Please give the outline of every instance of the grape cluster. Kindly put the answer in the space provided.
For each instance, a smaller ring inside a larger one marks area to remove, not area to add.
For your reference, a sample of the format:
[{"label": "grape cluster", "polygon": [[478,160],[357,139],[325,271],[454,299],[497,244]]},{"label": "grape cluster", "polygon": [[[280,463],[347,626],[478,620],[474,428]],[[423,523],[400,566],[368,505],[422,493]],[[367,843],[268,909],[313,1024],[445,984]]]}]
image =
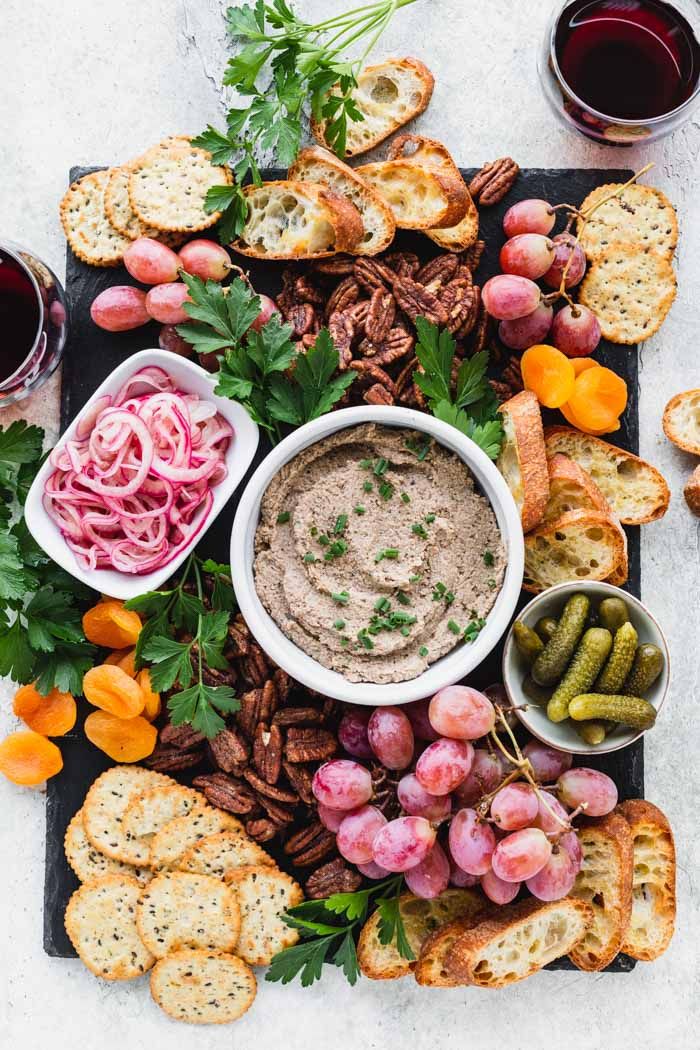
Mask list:
[{"label": "grape cluster", "polygon": [[[489,695],[460,684],[443,689],[432,698],[400,707],[348,708],[339,724],[338,739],[349,757],[328,761],[316,771],[312,783],[321,822],[335,834],[339,853],[369,879],[381,879],[392,873],[403,873],[408,887],[416,896],[431,899],[450,886],[478,886],[493,903],[505,904],[513,900],[524,884],[532,895],[543,901],[557,900],[571,891],[583,858],[572,820],[581,812],[598,817],[611,811],[617,803],[617,789],[609,776],[589,768],[572,768],[572,756],[532,740],[520,751],[498,702],[503,694],[500,686],[489,687]],[[390,821],[373,801],[373,777],[364,762],[379,761],[387,770],[403,773],[396,788],[401,815]]]},{"label": "grape cluster", "polygon": [[598,319],[590,309],[582,305],[569,303],[555,315],[552,302],[556,295],[543,295],[536,281],[540,280],[556,293],[566,292],[580,283],[586,271],[586,255],[576,239],[569,231],[549,237],[556,220],[556,210],[545,200],[529,199],[517,203],[508,210],[502,223],[508,239],[500,251],[500,263],[503,273],[488,280],[481,291],[486,310],[499,321],[499,338],[509,349],[521,351],[542,343],[549,334],[552,345],[569,357],[587,356],[597,348],[601,334]]}]

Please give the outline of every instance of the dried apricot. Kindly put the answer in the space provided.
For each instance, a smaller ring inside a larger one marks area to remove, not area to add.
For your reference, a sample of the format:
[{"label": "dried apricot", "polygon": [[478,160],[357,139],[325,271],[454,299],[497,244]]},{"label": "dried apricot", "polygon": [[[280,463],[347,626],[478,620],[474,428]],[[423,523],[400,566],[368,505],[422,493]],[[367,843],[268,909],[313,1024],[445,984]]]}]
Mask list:
[{"label": "dried apricot", "polygon": [[595,360],[590,357],[582,357],[580,358],[571,358],[570,360],[576,376],[580,375],[583,372],[595,367],[601,367],[598,361]]},{"label": "dried apricot", "polygon": [[145,697],[145,705],[142,713],[144,718],[151,722],[157,718],[161,711],[161,698],[159,693],[153,691],[152,688],[149,669],[145,668],[136,675],[136,680],[142,691]]},{"label": "dried apricot", "polygon": [[84,675],[83,688],[86,699],[93,705],[121,719],[130,719],[140,714],[144,708],[146,697],[137,682],[126,674],[119,666],[104,664],[92,668]]},{"label": "dried apricot", "polygon": [[551,408],[557,408],[569,400],[573,392],[576,376],[570,359],[554,347],[543,344],[538,344],[526,350],[521,359],[522,376],[525,388],[533,391],[542,405]]},{"label": "dried apricot", "polygon": [[623,379],[610,369],[602,367],[585,371],[576,378],[572,395],[568,400],[570,409],[586,430],[599,430],[611,427],[625,409],[627,402],[627,385]]},{"label": "dried apricot", "polygon": [[109,654],[104,661],[105,664],[119,666],[132,678],[136,677],[135,659],[136,647],[128,649],[117,650]]},{"label": "dried apricot", "polygon": [[57,774],[63,767],[62,755],[58,747],[44,736],[33,731],[19,731],[9,734],[0,744],[0,772],[17,785],[34,786]]},{"label": "dried apricot", "polygon": [[584,432],[593,436],[600,436],[614,432],[620,429],[620,424],[619,419],[615,418],[613,422],[606,427],[599,429],[591,429],[585,426],[575,415],[571,409],[570,403],[560,406],[560,411],[571,425]]},{"label": "dried apricot", "polygon": [[125,719],[119,718],[105,711],[96,711],[88,715],[84,724],[85,734],[91,742],[115,761],[128,763],[137,762],[145,758],[153,752],[157,739],[157,729],[141,716]]},{"label": "dried apricot", "polygon": [[54,688],[45,696],[40,695],[34,684],[28,684],[19,689],[13,700],[13,712],[32,730],[46,736],[62,736],[74,727],[77,715],[76,703],[72,695]]},{"label": "dried apricot", "polygon": [[138,613],[125,609],[122,602],[111,599],[100,602],[85,613],[82,620],[83,628],[86,638],[94,644],[114,650],[121,649],[135,645],[143,624]]}]

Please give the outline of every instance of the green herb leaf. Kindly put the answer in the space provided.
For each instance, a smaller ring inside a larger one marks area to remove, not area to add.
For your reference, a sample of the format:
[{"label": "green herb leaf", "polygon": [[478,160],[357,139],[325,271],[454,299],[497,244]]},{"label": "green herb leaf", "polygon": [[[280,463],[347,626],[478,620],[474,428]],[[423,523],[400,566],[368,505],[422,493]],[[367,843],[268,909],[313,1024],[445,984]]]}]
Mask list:
[{"label": "green herb leaf", "polygon": [[[169,696],[168,707],[172,723],[178,725],[189,723],[196,730],[204,734],[208,739],[213,739],[225,726],[225,722],[216,711],[228,714],[237,711],[241,702],[236,698],[232,689],[227,686],[211,686],[200,682]],[[153,682],[153,671],[150,676]]]},{"label": "green herb leaf", "polygon": [[191,684],[193,673],[191,655],[192,643],[182,643],[166,636],[157,636],[149,639],[147,643],[143,648],[143,657],[154,665],[150,669],[151,682],[155,692],[162,692],[169,690],[177,682],[186,689]]},{"label": "green herb leaf", "polygon": [[377,902],[380,919],[378,929],[380,944],[388,945],[395,941],[397,949],[401,957],[410,961],[415,960],[415,955],[408,940],[400,910],[398,895],[390,898],[380,898]]}]

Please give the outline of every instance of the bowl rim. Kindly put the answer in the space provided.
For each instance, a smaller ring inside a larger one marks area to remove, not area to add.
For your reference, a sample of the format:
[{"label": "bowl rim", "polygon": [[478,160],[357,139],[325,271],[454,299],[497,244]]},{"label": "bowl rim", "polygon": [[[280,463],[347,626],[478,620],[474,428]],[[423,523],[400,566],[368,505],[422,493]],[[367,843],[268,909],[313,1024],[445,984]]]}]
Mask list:
[{"label": "bowl rim", "polygon": [[25,519],[31,535],[47,554],[68,573],[91,588],[117,599],[127,600],[150,590],[156,590],[175,573],[222,511],[242,480],[254,457],[259,441],[259,428],[241,404],[214,394],[214,377],[198,364],[169,351],[153,348],[136,352],[120,363],[95,390],[55,443],[54,448],[60,448],[73,437],[80,421],[99,397],[106,393],[114,393],[132,374],[149,365],[161,367],[186,388],[188,379],[193,380],[192,393],[205,388],[207,392],[200,395],[209,398],[234,429],[234,438],[226,452],[227,477],[212,489],[214,500],[209,514],[201,529],[174,559],[158,570],[141,575],[120,573],[112,569],[83,569],[66,543],[60,531],[43,506],[44,484],[54,468],[47,458],[34,479],[25,502]]},{"label": "bowl rim", "polygon": [[[570,595],[579,591],[606,594],[612,597],[621,597],[627,602],[633,605],[638,613],[653,623],[660,639],[665,661],[662,677],[662,690],[659,700],[653,705],[658,716],[669,694],[671,681],[671,669],[670,652],[666,636],[657,618],[639,597],[606,581],[582,580],[568,581],[554,585],[534,596],[518,613],[518,620],[526,616],[543,600],[559,593]],[[502,675],[504,688],[520,722],[533,737],[550,747],[577,755],[596,756],[613,753],[628,747],[641,739],[648,730],[628,730],[632,735],[614,744],[586,745],[581,741],[565,747],[541,732],[528,721],[527,713],[517,707],[518,698],[513,695],[509,682],[509,665],[514,647],[513,625],[511,624],[505,640],[502,658]]]},{"label": "bowl rim", "polygon": [[[524,564],[524,542],[519,511],[505,481],[495,465],[476,444],[452,426],[414,409],[392,406],[361,406],[334,411],[300,427],[274,448],[265,458],[248,482],[241,496],[232,529],[230,556],[239,608],[251,631],[265,652],[297,681],[330,697],[359,705],[386,706],[406,703],[432,695],[445,686],[461,680],[483,661],[498,643],[506,630],[520,594]],[[258,524],[261,499],[272,479],[282,467],[306,448],[336,432],[370,422],[416,430],[427,433],[465,462],[495,512],[508,559],[504,581],[486,625],[474,643],[451,650],[416,678],[404,682],[383,684],[351,682],[338,672],[331,671],[304,652],[284,634],[263,606],[257,594],[253,573],[253,543]]]}]

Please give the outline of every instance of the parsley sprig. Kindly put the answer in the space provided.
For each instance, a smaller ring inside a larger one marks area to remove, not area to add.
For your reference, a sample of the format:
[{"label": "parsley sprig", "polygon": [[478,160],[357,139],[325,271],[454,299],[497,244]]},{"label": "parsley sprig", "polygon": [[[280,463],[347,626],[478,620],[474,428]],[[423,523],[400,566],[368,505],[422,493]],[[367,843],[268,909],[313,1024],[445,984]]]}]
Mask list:
[{"label": "parsley sprig", "polygon": [[302,987],[308,987],[321,978],[324,962],[341,967],[350,984],[354,986],[360,974],[356,950],[356,942],[359,931],[371,908],[379,911],[378,937],[382,945],[395,943],[401,958],[413,960],[415,956],[407,937],[399,906],[399,900],[403,884],[403,876],[397,875],[355,893],[339,893],[322,900],[309,900],[291,909],[282,916],[287,925],[299,930],[302,939],[300,943],[274,955],[265,980],[289,983],[300,973]]}]

